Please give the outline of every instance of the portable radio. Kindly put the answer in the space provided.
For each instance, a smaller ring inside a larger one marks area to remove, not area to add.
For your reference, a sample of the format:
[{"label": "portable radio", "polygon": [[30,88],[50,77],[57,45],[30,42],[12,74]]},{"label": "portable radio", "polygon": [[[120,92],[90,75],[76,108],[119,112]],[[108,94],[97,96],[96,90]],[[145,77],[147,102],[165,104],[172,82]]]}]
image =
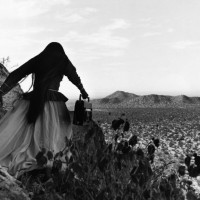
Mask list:
[{"label": "portable radio", "polygon": [[88,96],[88,99],[87,97],[88,101],[84,100],[82,100],[82,95],[80,94],[79,100],[76,101],[74,109],[73,124],[75,125],[79,125],[81,126],[89,124],[89,123],[92,119],[92,103],[90,103],[90,100]]}]

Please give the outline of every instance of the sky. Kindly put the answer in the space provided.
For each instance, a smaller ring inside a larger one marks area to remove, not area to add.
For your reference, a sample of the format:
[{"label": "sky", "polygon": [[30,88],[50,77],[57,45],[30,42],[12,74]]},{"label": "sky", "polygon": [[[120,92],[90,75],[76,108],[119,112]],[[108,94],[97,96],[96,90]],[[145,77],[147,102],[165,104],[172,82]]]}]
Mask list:
[{"label": "sky", "polygon": [[[68,57],[75,66],[85,88],[91,98],[95,98],[104,97],[118,90],[121,90],[139,95],[154,94],[200,96],[200,0],[5,0],[0,0],[0,22],[1,26],[0,37],[0,60],[5,57],[9,56],[10,62],[6,65],[9,71],[12,71],[28,60],[41,52],[50,42],[55,41],[62,44]],[[65,77],[61,84],[60,91],[66,95],[69,99],[78,98],[79,94],[79,90]],[[29,87],[31,82],[30,77],[21,84],[25,92]]]}]

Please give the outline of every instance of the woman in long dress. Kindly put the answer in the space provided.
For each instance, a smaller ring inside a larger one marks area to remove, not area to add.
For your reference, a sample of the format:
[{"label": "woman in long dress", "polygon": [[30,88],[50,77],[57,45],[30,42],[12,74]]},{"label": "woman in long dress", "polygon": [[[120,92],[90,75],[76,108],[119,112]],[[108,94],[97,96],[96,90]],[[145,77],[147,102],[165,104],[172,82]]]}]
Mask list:
[{"label": "woman in long dress", "polygon": [[56,153],[63,149],[65,145],[65,137],[70,139],[72,135],[72,128],[69,113],[65,103],[68,99],[62,93],[58,92],[61,81],[64,75],[79,89],[84,99],[89,97],[83,86],[75,68],[66,55],[62,46],[56,42],[52,42],[39,54],[28,61],[10,74],[0,88],[0,100],[8,92],[24,77],[30,74],[33,76],[33,91],[23,94],[22,98],[17,101],[11,110],[6,113],[4,117],[0,121],[0,165],[6,167],[11,175],[17,176],[21,172],[25,170],[33,169],[37,167],[35,156],[44,148],[48,151]]}]

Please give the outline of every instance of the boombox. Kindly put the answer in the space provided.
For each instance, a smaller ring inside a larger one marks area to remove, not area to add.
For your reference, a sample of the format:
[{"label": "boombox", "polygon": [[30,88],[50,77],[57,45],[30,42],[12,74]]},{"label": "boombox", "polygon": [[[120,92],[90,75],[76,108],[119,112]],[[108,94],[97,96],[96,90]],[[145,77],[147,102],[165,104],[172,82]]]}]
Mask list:
[{"label": "boombox", "polygon": [[73,124],[75,125],[79,125],[81,126],[89,124],[89,123],[92,119],[92,103],[91,105],[89,97],[87,100],[82,100],[82,96],[80,94],[79,100],[77,100],[75,104],[74,111]]}]

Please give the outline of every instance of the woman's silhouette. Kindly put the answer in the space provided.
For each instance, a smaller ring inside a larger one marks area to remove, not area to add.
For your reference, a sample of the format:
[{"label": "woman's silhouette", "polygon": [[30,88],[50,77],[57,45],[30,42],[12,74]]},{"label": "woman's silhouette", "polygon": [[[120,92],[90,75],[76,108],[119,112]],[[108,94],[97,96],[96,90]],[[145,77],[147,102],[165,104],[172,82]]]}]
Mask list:
[{"label": "woman's silhouette", "polygon": [[89,97],[83,86],[74,66],[72,64],[66,55],[62,46],[56,42],[52,42],[38,55],[28,61],[10,74],[0,88],[0,98],[2,101],[2,96],[8,92],[24,77],[32,73],[33,85],[33,91],[26,93],[24,93],[21,99],[16,102],[14,106],[0,121],[0,165],[7,167],[10,174],[17,176],[21,171],[33,169],[37,166],[35,157],[39,151],[44,148],[48,151],[52,151],[55,153],[63,149],[65,145],[65,137],[70,138],[72,134],[71,123],[69,113],[65,103],[67,99],[62,93],[58,92],[61,80],[65,74],[71,82],[79,89],[84,99]]}]

